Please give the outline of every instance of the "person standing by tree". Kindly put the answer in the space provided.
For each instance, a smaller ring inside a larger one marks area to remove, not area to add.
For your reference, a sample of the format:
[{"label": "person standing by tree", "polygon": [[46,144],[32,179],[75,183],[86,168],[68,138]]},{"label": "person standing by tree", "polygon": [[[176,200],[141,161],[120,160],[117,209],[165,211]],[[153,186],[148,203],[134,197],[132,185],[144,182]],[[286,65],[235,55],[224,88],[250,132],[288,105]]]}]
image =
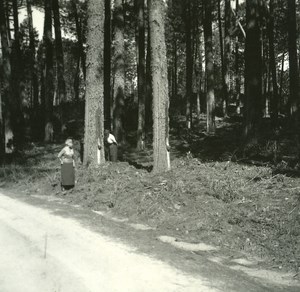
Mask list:
[{"label": "person standing by tree", "polygon": [[105,130],[104,133],[104,144],[107,150],[106,149],[107,156],[107,160],[111,161],[112,162],[117,162],[118,152],[118,144],[114,135],[110,133],[110,131],[109,130]]},{"label": "person standing by tree", "polygon": [[70,189],[74,187],[75,183],[75,163],[74,156],[73,143],[72,139],[67,139],[65,142],[65,147],[59,152],[58,157],[60,159],[61,165],[61,186],[63,193],[66,189]]}]

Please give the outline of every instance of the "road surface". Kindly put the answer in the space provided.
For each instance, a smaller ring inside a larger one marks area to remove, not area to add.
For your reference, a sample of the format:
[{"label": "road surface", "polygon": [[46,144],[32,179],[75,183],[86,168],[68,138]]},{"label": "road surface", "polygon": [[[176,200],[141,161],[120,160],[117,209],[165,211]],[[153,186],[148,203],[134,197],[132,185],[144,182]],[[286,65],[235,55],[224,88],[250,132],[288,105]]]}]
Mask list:
[{"label": "road surface", "polygon": [[[103,292],[146,292],[193,291],[197,292],[214,291],[233,291],[220,281],[214,279],[213,273],[209,272],[210,276],[203,276],[187,273],[171,265],[147,255],[138,253],[135,248],[124,244],[118,240],[113,239],[85,226],[75,218],[56,213],[55,204],[50,208],[43,206],[38,206],[23,201],[13,196],[8,196],[0,193],[0,292],[84,292],[88,291]],[[247,290],[247,282],[244,287],[235,291],[274,291],[270,289],[265,289],[255,282],[251,284]],[[297,291],[292,286],[290,290],[278,286],[278,291]],[[237,271],[236,279],[226,279],[232,283],[239,281]]]}]

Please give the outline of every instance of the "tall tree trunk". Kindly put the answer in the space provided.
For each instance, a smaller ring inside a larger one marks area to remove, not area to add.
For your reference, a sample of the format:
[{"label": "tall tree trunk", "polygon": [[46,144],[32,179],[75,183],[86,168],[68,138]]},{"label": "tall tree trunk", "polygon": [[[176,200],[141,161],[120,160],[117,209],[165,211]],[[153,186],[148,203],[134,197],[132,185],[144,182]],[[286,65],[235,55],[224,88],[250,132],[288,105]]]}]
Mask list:
[{"label": "tall tree trunk", "polygon": [[[241,104],[240,97],[241,84],[240,79],[239,60],[239,39],[238,34],[235,38],[235,82],[236,100],[236,113],[239,114],[240,114],[240,108]],[[236,19],[238,15],[239,5],[239,0],[236,0]],[[238,27],[238,18],[236,21],[236,27]]]},{"label": "tall tree trunk", "polygon": [[173,76],[174,91],[173,98],[176,99],[178,98],[178,46],[176,34],[174,34],[174,45],[173,49],[174,59],[174,78]]},{"label": "tall tree trunk", "polygon": [[223,114],[225,117],[226,113],[227,112],[224,112],[225,107],[224,106],[225,97],[227,94],[227,86],[225,78],[226,73],[224,61],[224,43],[222,26],[221,7],[221,0],[218,0],[218,25],[219,33],[220,51],[221,66],[222,84],[222,99],[223,105],[222,103],[223,110]]},{"label": "tall tree trunk", "polygon": [[18,5],[17,0],[13,0],[12,4],[13,4],[14,33],[14,40],[13,44],[11,61],[12,63],[12,85],[13,83],[12,90],[13,99],[12,106],[12,128],[13,128],[15,147],[20,148],[23,143],[23,130],[24,121],[23,123],[22,102],[21,98],[22,96],[22,91],[21,76],[23,67],[22,63],[22,59],[20,45],[19,21],[18,18]]},{"label": "tall tree trunk", "polygon": [[44,39],[40,49],[41,51],[40,55],[41,53],[40,70],[41,74],[40,75],[40,101],[41,105],[40,106],[40,110],[37,114],[38,119],[40,119],[40,121],[41,125],[34,125],[37,127],[38,133],[38,137],[39,139],[43,139],[45,135],[44,130],[45,130],[46,120],[46,81],[45,83],[46,77],[46,50],[44,41]]},{"label": "tall tree trunk", "polygon": [[153,119],[152,110],[152,85],[151,64],[151,56],[150,35],[150,31],[149,24],[148,22],[147,35],[147,45],[146,66],[146,93],[145,114],[145,126],[147,130],[153,129],[152,128]]},{"label": "tall tree trunk", "polygon": [[261,34],[262,54],[262,102],[263,116],[265,117],[269,117],[270,115],[270,106],[269,91],[270,87],[269,86],[270,82],[269,57],[269,50],[265,41],[264,40],[263,31]]},{"label": "tall tree trunk", "polygon": [[[199,44],[199,40],[198,36],[199,36],[198,28],[198,24],[197,22],[193,31],[194,52],[193,55],[193,72],[194,76],[193,89],[193,93],[197,94],[196,95],[196,107],[197,119],[199,119],[200,115],[200,111],[199,113],[198,111],[198,103],[200,87],[200,79],[199,74],[200,72],[198,64],[199,56],[199,50],[200,52]],[[198,117],[198,112],[199,114],[199,116]]]},{"label": "tall tree trunk", "polygon": [[111,0],[105,0],[105,17],[104,40],[104,110],[105,128],[109,129],[110,131],[111,127],[111,72]]},{"label": "tall tree trunk", "polygon": [[115,104],[114,109],[114,133],[116,137],[118,142],[123,143],[124,141],[123,119],[124,111],[124,101],[125,79],[125,65],[124,58],[125,54],[124,37],[124,19],[123,0],[115,0],[114,13],[115,24],[114,57],[114,100]]},{"label": "tall tree trunk", "polygon": [[289,74],[290,96],[289,100],[291,120],[293,124],[293,129],[294,129],[297,146],[298,152],[298,159],[300,159],[300,136],[299,132],[300,126],[300,93],[299,74],[297,50],[297,34],[296,11],[296,0],[288,0],[288,36],[289,58]]},{"label": "tall tree trunk", "polygon": [[78,43],[78,49],[80,56],[81,60],[82,70],[84,78],[85,81],[86,77],[86,58],[83,45],[82,25],[82,23],[81,19],[78,14],[78,6],[76,2],[76,0],[72,0],[72,7],[74,15],[75,23],[76,27],[76,31]]},{"label": "tall tree trunk", "polygon": [[79,103],[79,95],[80,77],[80,63],[81,57],[80,59],[79,51],[76,57],[77,57],[76,63],[76,67],[74,77],[73,87],[74,91],[74,98],[77,103]]},{"label": "tall tree trunk", "polygon": [[66,95],[66,87],[64,75],[64,62],[63,47],[62,43],[61,30],[60,17],[58,0],[52,0],[53,17],[54,21],[55,37],[55,42],[56,56],[57,68],[58,90],[58,100],[60,104],[63,101],[65,101]]},{"label": "tall tree trunk", "polygon": [[153,155],[154,161],[153,172],[160,172],[170,170],[169,136],[169,121],[168,110],[169,106],[168,93],[167,66],[164,19],[165,15],[164,0],[148,0],[149,6],[150,43],[151,45],[151,63],[152,77],[153,99]]},{"label": "tall tree trunk", "polygon": [[11,34],[11,23],[10,19],[11,15],[10,6],[9,0],[4,0],[5,17],[4,15],[5,18],[7,31],[7,37],[9,41],[10,43],[12,39]]},{"label": "tall tree trunk", "polygon": [[225,0],[225,13],[224,34],[224,82],[225,82],[223,102],[223,112],[224,116],[227,116],[227,112],[229,96],[230,80],[230,68],[231,46],[231,0]]},{"label": "tall tree trunk", "polygon": [[289,82],[290,92],[290,97],[289,101],[290,107],[290,114],[293,120],[294,119],[298,110],[299,100],[300,100],[299,93],[300,95],[299,77],[299,73],[297,53],[297,37],[296,39],[297,34],[296,13],[296,0],[288,0],[288,39],[289,61],[289,76],[290,84]]},{"label": "tall tree trunk", "polygon": [[204,50],[203,32],[200,31],[199,36],[199,47],[198,66],[198,71],[199,69],[197,80],[198,78],[197,84],[198,82],[197,97],[197,119],[200,120],[201,110],[202,112],[201,98],[203,95],[203,85],[205,84],[204,80],[203,67],[203,53],[205,49]]},{"label": "tall tree trunk", "polygon": [[193,66],[192,45],[192,34],[191,13],[191,4],[189,0],[188,0],[186,1],[185,2],[185,15],[184,13],[185,21],[185,27],[186,49],[186,125],[189,130],[192,126],[192,98]]},{"label": "tall tree trunk", "polygon": [[105,162],[104,151],[104,78],[104,67],[103,69],[104,55],[104,2],[97,0],[89,0],[87,11],[88,16],[87,55],[87,63],[88,65],[86,74],[86,89],[85,96],[86,100],[85,105],[85,124],[84,147],[84,156],[83,161],[86,166],[90,165],[95,166],[98,164]]},{"label": "tall tree trunk", "polygon": [[3,96],[1,93],[2,100],[1,106],[1,114],[0,121],[1,119],[0,132],[1,136],[0,145],[0,156],[3,160],[5,156],[5,121],[10,119],[10,111],[8,103],[11,97],[11,90],[10,86],[11,72],[10,56],[9,47],[9,42],[6,23],[6,19],[4,11],[4,5],[3,0],[0,0],[0,32],[1,38],[2,60],[2,76],[1,85],[3,88]]},{"label": "tall tree trunk", "polygon": [[32,12],[32,0],[27,0],[27,9],[28,21],[29,37],[30,59],[31,81],[31,86],[33,90],[33,115],[31,119],[32,120],[31,124],[32,124],[33,135],[36,140],[38,137],[38,126],[37,128],[38,120],[38,115],[39,99],[38,101],[39,91],[37,70],[36,59],[36,54],[35,41],[33,25]]},{"label": "tall tree trunk", "polygon": [[246,109],[245,118],[244,137],[247,142],[253,141],[256,142],[260,121],[262,117],[262,63],[261,40],[261,34],[259,22],[261,11],[261,0],[246,0],[246,32],[245,55],[245,89]]},{"label": "tall tree trunk", "polygon": [[145,25],[144,8],[145,10],[144,4],[144,0],[136,0],[137,23],[138,29],[138,66],[137,70],[138,76],[138,118],[137,141],[137,149],[141,150],[145,148],[145,100],[146,96],[145,77]]},{"label": "tall tree trunk", "polygon": [[53,128],[52,119],[53,109],[54,87],[54,82],[53,55],[52,32],[52,0],[45,0],[45,10],[44,33],[44,38],[43,36],[44,41],[46,58],[45,67],[46,65],[45,74],[45,131],[44,142],[51,142],[53,138]]},{"label": "tall tree trunk", "polygon": [[204,27],[205,49],[205,65],[207,89],[206,91],[207,111],[207,134],[215,134],[215,106],[214,83],[214,64],[213,57],[212,34],[212,4],[210,0],[204,0],[204,8],[205,12],[204,23]]},{"label": "tall tree trunk", "polygon": [[269,24],[268,28],[269,44],[269,54],[270,62],[271,80],[272,78],[271,86],[272,90],[271,103],[271,116],[273,124],[275,127],[277,125],[278,113],[279,102],[278,93],[277,77],[276,66],[276,62],[274,44],[274,0],[270,0],[269,5]]}]

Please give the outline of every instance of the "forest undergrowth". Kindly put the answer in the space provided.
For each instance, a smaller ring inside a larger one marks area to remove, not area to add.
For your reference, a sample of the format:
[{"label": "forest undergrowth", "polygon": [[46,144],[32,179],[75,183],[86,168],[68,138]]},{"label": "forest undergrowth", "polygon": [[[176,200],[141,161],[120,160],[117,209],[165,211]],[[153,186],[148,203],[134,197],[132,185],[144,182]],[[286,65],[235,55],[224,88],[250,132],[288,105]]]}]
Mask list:
[{"label": "forest undergrowth", "polygon": [[[104,164],[95,169],[86,169],[78,162],[76,169],[77,184],[72,191],[62,194],[60,190],[60,166],[56,157],[61,145],[56,144],[46,145],[32,145],[18,160],[0,168],[1,188],[15,189],[30,195],[36,193],[44,195],[54,195],[62,197],[70,203],[77,204],[96,210],[109,210],[116,215],[126,217],[131,221],[145,223],[168,235],[174,236],[179,240],[194,243],[201,241],[218,246],[232,252],[239,251],[263,260],[269,268],[293,270],[299,277],[300,256],[300,179],[297,170],[297,166],[281,159],[277,164],[254,160],[258,153],[256,148],[254,156],[246,159],[238,156],[238,150],[228,151],[229,144],[224,140],[229,140],[227,135],[222,135],[223,127],[220,121],[216,137],[207,137],[203,134],[194,134],[173,136],[172,171],[160,174],[151,174],[151,150],[137,152],[128,146],[123,153],[123,162]],[[260,157],[272,156],[272,151],[266,145],[260,146]],[[200,148],[198,152],[193,150],[198,144]],[[231,143],[235,143],[235,138],[231,137]],[[221,150],[213,146],[215,142]],[[280,157],[285,157],[281,152]]]}]

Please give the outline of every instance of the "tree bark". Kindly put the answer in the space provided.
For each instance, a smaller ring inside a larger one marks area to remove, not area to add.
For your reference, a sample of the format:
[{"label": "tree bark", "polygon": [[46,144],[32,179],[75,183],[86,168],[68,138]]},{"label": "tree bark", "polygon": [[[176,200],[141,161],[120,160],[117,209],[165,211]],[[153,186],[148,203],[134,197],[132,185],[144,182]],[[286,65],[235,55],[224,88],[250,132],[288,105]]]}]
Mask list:
[{"label": "tree bark", "polygon": [[21,52],[20,43],[19,23],[18,14],[18,5],[17,0],[13,0],[12,4],[13,4],[14,33],[14,41],[13,43],[11,60],[12,66],[12,95],[13,97],[11,111],[12,109],[12,126],[14,137],[14,143],[17,148],[21,147],[23,143],[23,130],[24,132],[23,125],[24,125],[22,109],[22,91],[21,76],[23,68]]},{"label": "tree bark", "polygon": [[213,57],[212,34],[212,4],[210,0],[204,0],[204,8],[205,12],[204,23],[204,27],[205,49],[205,65],[207,89],[206,91],[207,111],[207,134],[215,134],[215,106],[214,83],[214,62]]},{"label": "tree bark", "polygon": [[227,111],[229,98],[230,78],[230,69],[231,47],[231,0],[225,0],[225,13],[224,34],[224,83],[224,87],[223,108],[223,112],[224,116],[227,116]]},{"label": "tree bark", "polygon": [[11,97],[10,78],[11,80],[11,70],[10,57],[9,42],[6,23],[6,19],[5,15],[4,10],[3,0],[0,0],[0,32],[1,38],[2,60],[2,77],[1,84],[3,88],[3,96],[1,101],[2,101],[0,106],[1,110],[1,114],[0,121],[1,119],[0,131],[1,135],[0,146],[0,155],[3,160],[5,156],[5,122],[10,119],[10,112],[8,103]]},{"label": "tree bark", "polygon": [[36,59],[36,54],[35,41],[33,25],[32,12],[32,0],[27,0],[27,9],[28,21],[29,37],[30,59],[31,80],[31,84],[33,91],[33,110],[32,125],[33,135],[36,140],[38,137],[38,129],[37,125],[38,121],[39,91],[38,80],[37,70]]},{"label": "tree bark", "polygon": [[84,147],[84,156],[83,161],[86,166],[94,166],[105,162],[104,151],[104,84],[104,67],[103,69],[104,60],[104,2],[96,0],[89,0],[87,10],[88,19],[87,50],[87,62],[86,83],[86,89],[85,96],[86,100],[85,105],[85,124]]},{"label": "tree bark", "polygon": [[203,64],[203,57],[204,47],[203,36],[203,32],[200,32],[199,35],[199,44],[198,63],[198,71],[199,71],[197,75],[197,82],[198,86],[197,93],[197,102],[196,100],[197,106],[197,118],[199,122],[200,118],[200,117],[202,109],[201,101],[201,97],[203,94],[203,85],[205,82],[204,83]]},{"label": "tree bark", "polygon": [[104,32],[104,110],[105,128],[111,130],[111,98],[112,100],[111,93],[111,0],[105,0],[105,22],[104,27],[105,25]]},{"label": "tree bark", "polygon": [[144,11],[145,9],[144,4],[144,0],[136,0],[136,11],[137,17],[138,35],[137,33],[138,39],[138,60],[137,64],[138,82],[138,118],[137,141],[137,150],[141,150],[145,149],[145,100],[146,96],[145,77],[145,22]]},{"label": "tree bark", "polygon": [[45,129],[44,142],[51,142],[54,136],[50,134],[53,132],[52,116],[53,112],[54,85],[53,53],[52,34],[52,0],[45,0],[45,12],[44,31],[44,35],[43,39],[45,47],[45,79]]},{"label": "tree bark", "polygon": [[245,121],[244,134],[245,142],[257,142],[259,125],[262,117],[262,62],[261,39],[261,32],[259,22],[261,11],[261,0],[246,0],[246,32],[245,55],[245,105],[246,109],[245,116]]},{"label": "tree bark", "polygon": [[191,10],[191,5],[190,0],[186,0],[188,1],[185,1],[185,16],[184,14],[185,25],[186,57],[186,125],[188,129],[191,129],[192,125],[192,94],[193,74],[193,66],[192,45],[192,34],[191,29],[192,31],[191,17],[192,19]]},{"label": "tree bark", "polygon": [[220,51],[221,66],[222,84],[222,100],[223,104],[222,105],[223,109],[223,113],[225,116],[224,109],[225,109],[224,105],[225,97],[227,93],[227,86],[225,78],[226,73],[224,61],[224,46],[223,31],[222,26],[221,7],[221,0],[218,0],[218,25],[219,33]]},{"label": "tree bark", "polygon": [[153,160],[154,158],[153,172],[160,172],[170,170],[169,136],[169,131],[168,127],[169,121],[168,110],[169,106],[168,93],[167,59],[166,56],[165,32],[164,23],[164,16],[165,9],[163,0],[149,0],[149,16],[150,32],[151,54],[152,87],[153,91]]},{"label": "tree bark", "polygon": [[76,64],[76,68],[74,76],[74,81],[73,85],[74,93],[74,98],[77,103],[79,103],[79,95],[80,77],[80,64],[81,58],[79,52],[77,51],[79,53],[75,56],[77,57]]},{"label": "tree bark", "polygon": [[123,0],[116,0],[114,8],[115,31],[114,48],[114,103],[115,101],[113,117],[114,115],[114,133],[118,142],[123,144],[124,140],[123,120],[124,112],[124,101],[125,79],[125,66],[124,57],[125,53],[124,38],[124,15]]},{"label": "tree bark", "polygon": [[10,22],[11,13],[8,1],[10,0],[4,0],[4,6],[5,12],[4,10],[5,16],[3,17],[5,17],[7,32],[7,37],[9,41],[9,43],[10,43],[12,39],[11,35],[11,31]]},{"label": "tree bark", "polygon": [[72,0],[72,7],[74,15],[75,23],[76,27],[76,31],[78,43],[78,49],[81,60],[82,72],[83,72],[84,80],[86,79],[86,58],[83,45],[82,25],[82,23],[81,19],[78,14],[78,5],[76,4],[76,0]]},{"label": "tree bark", "polygon": [[[236,100],[236,112],[239,116],[240,112],[240,105],[241,107],[240,96],[241,84],[240,79],[239,60],[239,41],[238,34],[235,39],[235,82]],[[239,0],[236,0],[236,19],[238,15],[239,5]],[[236,25],[238,28],[238,18],[236,21]]]},{"label": "tree bark", "polygon": [[[5,153],[5,130],[3,114],[3,106],[1,90],[0,91],[0,163],[1,165],[4,161]],[[0,81],[0,83],[0,88],[2,85]]]},{"label": "tree bark", "polygon": [[58,100],[60,104],[63,101],[65,101],[66,95],[66,87],[64,75],[64,60],[63,49],[61,33],[61,29],[60,16],[58,0],[52,0],[53,17],[54,21],[55,37],[55,42],[56,56],[57,68],[58,90],[57,95],[58,93]]},{"label": "tree bark", "polygon": [[174,71],[173,73],[174,75],[173,79],[174,89],[173,97],[176,101],[178,97],[178,47],[176,35],[174,32],[174,40],[173,51],[174,57],[173,55],[174,61]]},{"label": "tree bark", "polygon": [[151,64],[151,55],[150,36],[150,32],[149,23],[148,21],[147,36],[147,45],[146,66],[146,93],[145,114],[145,126],[147,130],[153,129],[152,128],[153,121],[152,106],[152,98],[153,100],[152,91],[152,85]]},{"label": "tree bark", "polygon": [[290,106],[290,114],[293,120],[294,120],[298,111],[298,107],[300,98],[299,70],[298,66],[297,47],[297,35],[296,12],[296,0],[288,0],[288,40],[289,62],[289,76],[290,84],[289,82],[290,92],[289,104]]}]

